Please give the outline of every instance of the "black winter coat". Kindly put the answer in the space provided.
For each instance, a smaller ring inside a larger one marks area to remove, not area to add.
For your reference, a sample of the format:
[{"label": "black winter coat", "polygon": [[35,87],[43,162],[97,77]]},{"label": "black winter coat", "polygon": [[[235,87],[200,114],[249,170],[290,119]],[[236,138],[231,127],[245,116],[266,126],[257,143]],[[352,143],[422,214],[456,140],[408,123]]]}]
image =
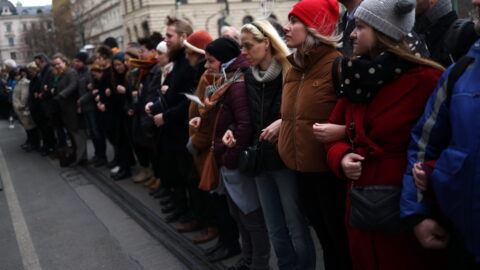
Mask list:
[{"label": "black winter coat", "polygon": [[248,93],[250,109],[254,133],[253,140],[251,145],[258,144],[260,147],[260,169],[265,170],[275,170],[285,168],[285,166],[281,159],[275,146],[271,143],[266,141],[258,142],[258,139],[263,129],[280,118],[280,109],[282,93],[282,72],[272,81],[264,83],[259,82],[254,78],[251,67],[245,74],[245,81]]}]

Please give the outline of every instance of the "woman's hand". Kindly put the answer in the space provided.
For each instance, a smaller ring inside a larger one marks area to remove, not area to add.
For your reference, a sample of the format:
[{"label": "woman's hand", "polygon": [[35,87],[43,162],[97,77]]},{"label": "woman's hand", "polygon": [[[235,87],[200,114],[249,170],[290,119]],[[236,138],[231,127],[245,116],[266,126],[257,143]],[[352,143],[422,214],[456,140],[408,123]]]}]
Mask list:
[{"label": "woman's hand", "polygon": [[117,88],[117,93],[121,94],[125,94],[126,92],[126,88],[124,86],[120,85],[118,85]]},{"label": "woman's hand", "polygon": [[145,111],[149,117],[153,117],[152,113],[151,112],[150,108],[153,104],[153,102],[148,102],[145,107]]},{"label": "woman's hand", "polygon": [[361,163],[365,158],[355,153],[347,153],[343,158],[341,162],[341,165],[343,170],[346,177],[352,180],[357,180],[360,178],[362,170],[362,163]]},{"label": "woman's hand", "polygon": [[192,118],[189,122],[190,129],[191,127],[196,133],[196,130],[197,132],[200,126],[201,120],[201,118],[199,117],[196,117]]},{"label": "woman's hand", "polygon": [[111,96],[111,91],[108,87],[105,91],[106,96]]},{"label": "woman's hand", "polygon": [[426,173],[423,168],[421,163],[417,163],[413,165],[412,172],[415,184],[416,185],[418,189],[425,192],[427,189],[428,181],[428,177]]},{"label": "woman's hand", "polygon": [[134,114],[134,110],[130,109],[127,111],[127,113],[129,116],[133,116]]},{"label": "woman's hand", "polygon": [[424,248],[437,249],[445,248],[449,241],[449,233],[434,220],[429,218],[425,219],[414,227],[414,232],[418,240]]},{"label": "woman's hand", "polygon": [[169,86],[168,85],[163,85],[161,88],[162,95],[163,93],[165,95],[168,90]]},{"label": "woman's hand", "polygon": [[105,112],[106,110],[105,104],[103,104],[99,102],[97,104],[97,108],[100,110],[98,111]]},{"label": "woman's hand", "polygon": [[163,113],[159,113],[161,114],[158,114],[153,117],[155,125],[158,127],[162,126],[166,123],[165,122],[163,118]]},{"label": "woman's hand", "polygon": [[96,95],[95,100],[97,103],[100,102],[100,96],[97,96]]},{"label": "woman's hand", "polygon": [[227,130],[224,135],[222,139],[223,144],[227,147],[230,148],[231,148],[235,147],[236,143],[236,139],[235,139],[232,131],[231,130]]},{"label": "woman's hand", "polygon": [[322,143],[327,143],[341,140],[345,138],[345,125],[341,125],[326,123],[325,124],[315,123],[313,126],[313,130],[314,136],[316,139]]},{"label": "woman's hand", "polygon": [[272,123],[267,127],[263,129],[261,135],[260,133],[259,141],[266,141],[273,142],[277,140],[278,138],[282,120],[280,118]]}]

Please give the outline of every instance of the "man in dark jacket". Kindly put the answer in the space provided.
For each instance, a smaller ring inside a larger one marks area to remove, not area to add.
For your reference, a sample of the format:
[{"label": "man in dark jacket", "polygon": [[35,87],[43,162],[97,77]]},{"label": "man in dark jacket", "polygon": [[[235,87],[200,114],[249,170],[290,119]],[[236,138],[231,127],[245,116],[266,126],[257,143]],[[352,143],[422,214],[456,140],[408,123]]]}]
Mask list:
[{"label": "man in dark jacket", "polygon": [[417,0],[416,13],[416,18],[414,31],[423,38],[430,51],[431,59],[447,67],[458,60],[461,56],[465,55],[473,44],[479,37],[474,28],[474,23],[470,21],[462,19],[458,19],[457,13],[453,10],[451,0],[439,0],[435,1],[425,0]]},{"label": "man in dark jacket", "polygon": [[45,117],[40,117],[39,122],[35,124],[39,125],[42,135],[43,145],[40,152],[42,156],[45,156],[53,153],[55,148],[56,140],[54,131],[53,126],[53,122],[51,93],[44,90],[47,89],[51,89],[54,80],[53,69],[48,58],[45,54],[39,54],[34,57],[34,60],[40,70],[37,75],[38,81],[34,82],[37,86],[35,86],[36,90],[33,90],[37,93],[36,97],[40,100],[41,113]]},{"label": "man in dark jacket", "polygon": [[192,168],[192,163],[191,158],[186,148],[188,137],[188,109],[189,103],[185,96],[180,93],[193,92],[195,85],[193,84],[195,72],[185,57],[184,41],[193,31],[191,25],[184,20],[167,17],[167,23],[166,40],[170,61],[174,63],[174,67],[167,77],[163,84],[167,89],[164,95],[167,105],[166,110],[159,101],[150,106],[150,111],[154,119],[155,125],[162,128],[161,138],[158,143],[162,151],[160,161],[162,176],[162,185],[167,189],[171,188],[174,190],[173,199],[173,203],[167,205],[163,208],[163,212],[170,212],[175,210],[173,214],[167,216],[166,221],[171,222],[175,221],[187,212],[187,198],[186,191],[187,179]]},{"label": "man in dark jacket", "polygon": [[55,84],[55,93],[54,100],[58,102],[63,123],[68,132],[71,137],[76,153],[77,164],[86,163],[86,135],[84,130],[81,125],[77,111],[78,87],[77,75],[75,71],[67,66],[67,60],[62,54],[56,54],[53,58],[53,65],[58,75],[58,79]]},{"label": "man in dark jacket", "polygon": [[360,4],[362,0],[338,0],[345,6],[346,10],[341,20],[341,22],[338,26],[339,31],[343,32],[342,42],[343,46],[339,49],[342,54],[347,57],[353,56],[353,40],[350,39],[350,35],[355,27],[355,21],[353,15]]}]

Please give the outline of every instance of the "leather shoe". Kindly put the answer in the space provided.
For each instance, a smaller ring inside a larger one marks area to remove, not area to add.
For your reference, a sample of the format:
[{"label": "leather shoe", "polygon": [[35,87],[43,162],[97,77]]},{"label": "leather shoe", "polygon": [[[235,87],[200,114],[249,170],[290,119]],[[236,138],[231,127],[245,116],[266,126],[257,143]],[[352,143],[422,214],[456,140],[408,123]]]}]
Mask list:
[{"label": "leather shoe", "polygon": [[181,233],[190,232],[192,232],[200,229],[202,226],[199,221],[194,220],[190,222],[185,224],[182,224],[176,227],[176,230]]},{"label": "leather shoe", "polygon": [[157,189],[157,190],[150,193],[148,193],[156,198],[164,198],[171,197],[171,191],[169,189],[165,188],[159,188],[161,189]]},{"label": "leather shoe", "polygon": [[194,234],[193,239],[192,241],[196,244],[204,243],[210,241],[214,239],[218,236],[218,228],[216,227],[208,227],[204,230],[203,230],[195,235]]},{"label": "leather shoe", "polygon": [[176,205],[172,202],[170,202],[170,203],[161,208],[161,212],[165,214],[168,213],[172,212],[176,209]]},{"label": "leather shoe", "polygon": [[[170,203],[172,202],[172,197],[166,197],[168,198],[164,198],[160,200],[160,204],[161,206],[165,206]],[[157,196],[154,196],[154,198],[157,198]]]},{"label": "leather shoe", "polygon": [[239,247],[237,248],[231,248],[221,247],[206,258],[212,263],[217,262],[234,256],[240,254],[241,251]]},{"label": "leather shoe", "polygon": [[217,250],[223,247],[222,243],[220,241],[216,241],[218,242],[213,246],[209,248],[206,249],[204,253],[205,256],[209,256],[215,252]]},{"label": "leather shoe", "polygon": [[228,270],[248,270],[250,269],[251,261],[247,260],[246,258],[242,257],[241,259],[237,261],[234,265],[228,268]]},{"label": "leather shoe", "polygon": [[112,178],[114,181],[118,181],[126,179],[131,177],[132,175],[130,170],[128,169],[120,169],[120,171],[112,176]]},{"label": "leather shoe", "polygon": [[177,221],[185,212],[185,210],[182,210],[176,209],[173,213],[169,215],[165,218],[165,222],[167,223],[171,223]]}]

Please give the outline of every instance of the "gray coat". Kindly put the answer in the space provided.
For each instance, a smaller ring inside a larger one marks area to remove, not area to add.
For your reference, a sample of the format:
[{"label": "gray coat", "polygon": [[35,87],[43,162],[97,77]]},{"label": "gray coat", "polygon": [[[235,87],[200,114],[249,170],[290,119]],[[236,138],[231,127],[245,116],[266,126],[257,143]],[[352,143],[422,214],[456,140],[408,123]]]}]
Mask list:
[{"label": "gray coat", "polygon": [[58,104],[59,102],[63,122],[68,131],[76,131],[79,127],[77,109],[78,90],[78,86],[77,73],[73,69],[69,68],[64,72],[60,75],[56,84],[56,89]]},{"label": "gray coat", "polygon": [[13,99],[12,101],[14,110],[23,126],[24,126],[25,130],[29,130],[35,128],[36,126],[31,116],[29,106],[28,108],[29,89],[29,85],[30,81],[24,77],[17,84],[13,92]]},{"label": "gray coat", "polygon": [[88,88],[88,84],[92,82],[92,79],[86,67],[83,68],[77,71],[78,77],[78,89],[79,99],[81,107],[82,112],[84,113],[88,112],[92,112],[96,110],[96,106],[94,96],[90,90]]}]

